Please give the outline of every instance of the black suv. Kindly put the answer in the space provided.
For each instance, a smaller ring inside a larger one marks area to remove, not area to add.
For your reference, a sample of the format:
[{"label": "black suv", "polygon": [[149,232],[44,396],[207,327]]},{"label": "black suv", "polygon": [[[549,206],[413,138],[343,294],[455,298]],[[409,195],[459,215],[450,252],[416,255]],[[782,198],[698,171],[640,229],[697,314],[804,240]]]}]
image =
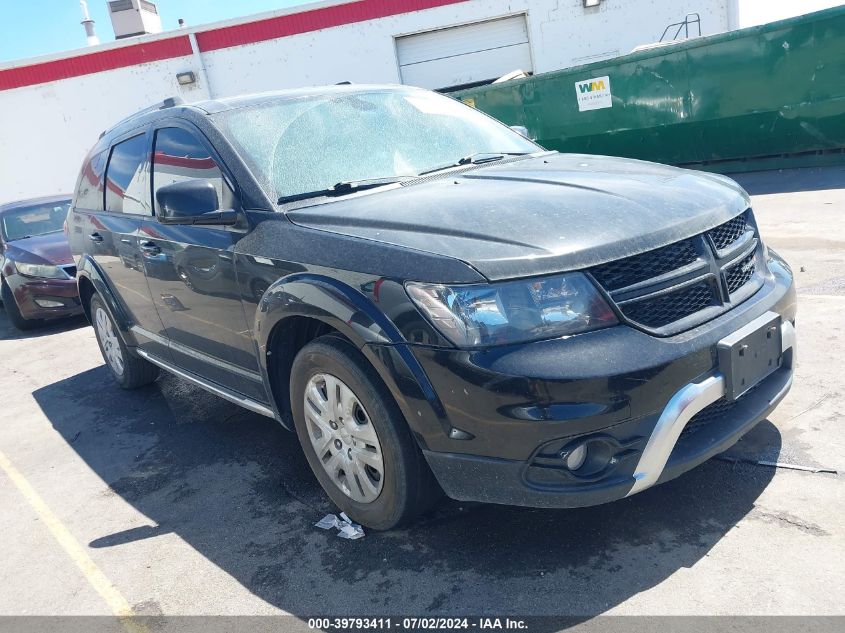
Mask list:
[{"label": "black suv", "polygon": [[442,491],[454,499],[547,507],[576,507],[617,500],[677,476],[733,444],[776,406],[790,388],[794,364],[796,299],[789,265],[762,243],[747,194],[729,178],[626,159],[548,152],[504,125],[461,103],[427,91],[397,86],[335,86],[185,104],[172,101],[133,116],[103,134],[84,162],[67,225],[77,263],[79,292],[108,366],[121,387],[132,388],[154,381],[160,367],[296,431],[312,469],[327,493],[352,519],[372,528],[388,529],[428,508]]}]

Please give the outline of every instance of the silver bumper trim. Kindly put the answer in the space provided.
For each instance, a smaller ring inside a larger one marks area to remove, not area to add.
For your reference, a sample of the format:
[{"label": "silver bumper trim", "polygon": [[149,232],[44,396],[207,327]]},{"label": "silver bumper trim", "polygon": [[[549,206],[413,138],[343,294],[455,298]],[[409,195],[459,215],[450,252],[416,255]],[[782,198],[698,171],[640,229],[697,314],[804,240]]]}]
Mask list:
[{"label": "silver bumper trim", "polygon": [[[725,393],[725,378],[718,371],[699,381],[687,384],[672,397],[659,418],[634,471],[634,485],[626,496],[631,496],[654,485],[659,479],[677,442],[685,426],[693,416],[711,404],[722,398]],[[793,364],[797,346],[795,328],[791,322],[785,321],[781,324],[782,344],[782,352],[793,349]],[[743,328],[750,331],[763,326],[778,315],[772,312],[768,312]],[[782,397],[789,388],[788,383],[775,399]]]}]

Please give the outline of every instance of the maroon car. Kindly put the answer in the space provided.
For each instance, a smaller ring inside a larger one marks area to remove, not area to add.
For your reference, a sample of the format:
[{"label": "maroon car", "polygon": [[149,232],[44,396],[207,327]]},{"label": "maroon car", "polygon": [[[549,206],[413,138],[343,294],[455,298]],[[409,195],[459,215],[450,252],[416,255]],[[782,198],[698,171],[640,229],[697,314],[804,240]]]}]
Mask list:
[{"label": "maroon car", "polygon": [[70,202],[69,195],[33,199],[0,205],[0,275],[2,279],[2,299],[6,313],[15,327],[24,331],[41,324],[45,320],[82,314],[75,277],[76,269],[63,228]]}]

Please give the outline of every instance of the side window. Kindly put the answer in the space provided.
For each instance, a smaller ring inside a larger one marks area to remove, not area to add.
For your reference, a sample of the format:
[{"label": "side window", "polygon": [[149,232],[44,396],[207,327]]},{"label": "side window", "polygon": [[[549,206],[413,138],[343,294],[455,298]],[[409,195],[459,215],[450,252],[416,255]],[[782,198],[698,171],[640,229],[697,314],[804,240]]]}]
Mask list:
[{"label": "side window", "polygon": [[[205,145],[193,133],[181,128],[162,128],[157,131],[155,137],[153,164],[153,198],[155,202],[157,190],[162,187],[189,179],[206,179],[213,183],[217,192],[220,210],[233,208],[233,194],[223,175],[222,171]],[[155,207],[158,212],[158,204],[156,200]]]},{"label": "side window", "polygon": [[113,147],[106,172],[106,181],[105,204],[106,211],[121,213],[149,214],[144,202],[143,169],[146,151],[146,140],[144,135],[140,135],[117,144]]},{"label": "side window", "polygon": [[89,159],[84,165],[76,194],[75,202],[75,206],[82,209],[97,211],[103,211],[103,174],[107,155],[107,151],[102,151]]}]

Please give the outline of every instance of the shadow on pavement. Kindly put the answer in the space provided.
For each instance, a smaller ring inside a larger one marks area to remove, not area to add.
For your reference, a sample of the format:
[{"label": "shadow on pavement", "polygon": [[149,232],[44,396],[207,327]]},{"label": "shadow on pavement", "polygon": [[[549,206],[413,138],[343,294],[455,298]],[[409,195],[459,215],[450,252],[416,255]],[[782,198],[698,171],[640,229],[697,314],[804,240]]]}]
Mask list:
[{"label": "shadow on pavement", "polygon": [[[61,319],[47,321],[31,330],[22,331],[15,328],[8,318],[4,309],[0,308],[0,340],[25,339],[47,336],[80,328],[90,325],[84,315]],[[4,306],[1,301],[0,306]]]},{"label": "shadow on pavement", "polygon": [[[604,612],[699,561],[748,513],[773,476],[774,470],[713,460],[674,481],[614,504],[579,510],[553,511],[445,502],[412,527],[387,533],[368,532],[360,541],[345,541],[312,525],[333,510],[311,474],[294,435],[268,419],[250,413],[167,375],[140,391],[124,392],[113,386],[105,368],[101,366],[37,390],[33,395],[55,428],[94,471],[119,495],[156,524],[98,536],[89,546],[107,549],[172,531],[261,599],[303,618],[309,615],[561,615],[589,617]],[[769,450],[778,451],[781,437],[773,425],[765,421],[753,432]]]}]

